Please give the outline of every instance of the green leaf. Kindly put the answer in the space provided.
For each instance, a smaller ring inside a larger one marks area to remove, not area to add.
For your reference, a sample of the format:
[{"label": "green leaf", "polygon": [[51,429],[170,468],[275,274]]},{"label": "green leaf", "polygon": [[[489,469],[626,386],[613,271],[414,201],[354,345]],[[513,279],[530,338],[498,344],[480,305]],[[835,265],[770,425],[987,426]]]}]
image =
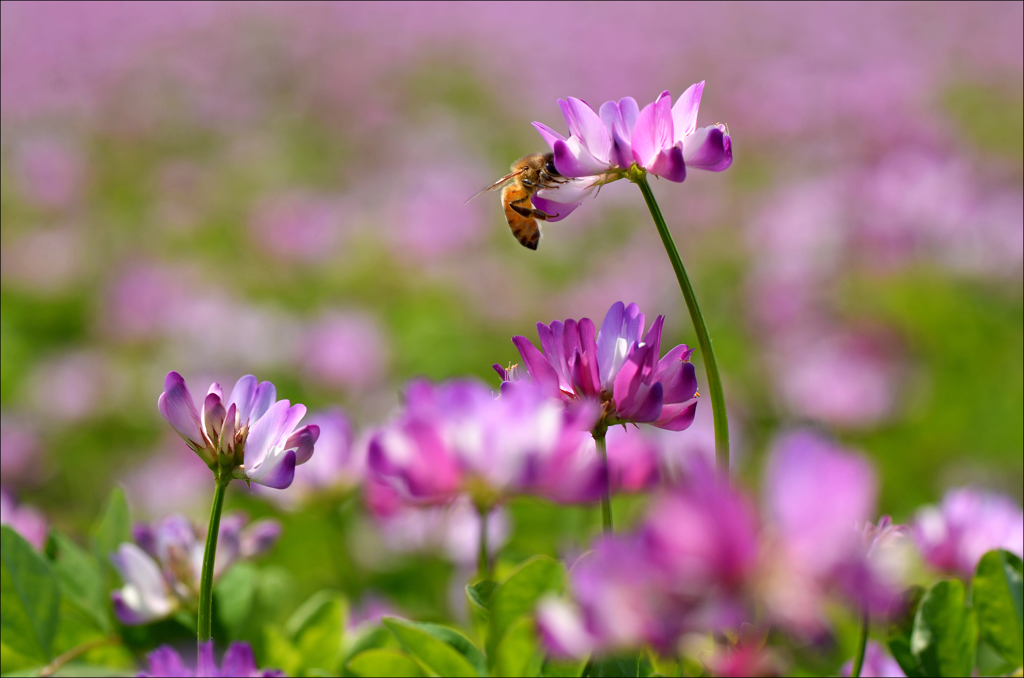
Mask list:
[{"label": "green leaf", "polygon": [[924,589],[919,586],[913,586],[904,593],[904,613],[899,617],[891,621],[888,628],[888,643],[890,651],[908,678],[922,678],[924,675],[918,662],[911,650],[911,639],[917,610],[921,599],[924,595]]},{"label": "green leaf", "polygon": [[583,675],[584,670],[588,667],[588,659],[572,660],[559,660],[548,658],[544,661],[540,675],[551,678],[577,678]]},{"label": "green leaf", "polygon": [[117,550],[121,543],[132,541],[131,530],[131,518],[123,490],[119,488],[114,488],[109,495],[105,509],[92,530],[92,547],[94,556],[105,575],[105,585],[112,587],[117,585],[116,572],[110,560],[110,555]]},{"label": "green leaf", "polygon": [[548,592],[559,591],[563,586],[565,569],[563,564],[545,556],[536,556],[526,561],[511,574],[506,581],[496,588],[491,598],[491,620],[488,638],[488,656],[493,657],[507,630],[520,616],[532,612],[541,596]]},{"label": "green leaf", "polygon": [[104,632],[109,632],[111,628],[110,618],[107,614],[107,597],[103,579],[103,573],[94,557],[68,537],[56,531],[52,531],[48,550],[53,552],[53,569],[58,579],[63,596],[85,613],[94,621],[98,629]]},{"label": "green leaf", "polygon": [[411,625],[449,644],[469,661],[480,675],[486,674],[486,661],[482,653],[466,636],[454,629],[434,623],[408,621]]},{"label": "green leaf", "polygon": [[623,678],[621,677],[636,678],[641,675],[640,668],[640,658],[639,654],[634,654],[630,655],[607,657],[595,660],[588,675],[590,676]]},{"label": "green leaf", "polygon": [[473,676],[480,675],[469,660],[447,642],[420,628],[414,623],[394,618],[384,618],[383,623],[395,636],[405,650],[419,661],[429,670],[440,676]]},{"label": "green leaf", "polygon": [[300,652],[282,630],[275,626],[268,626],[264,628],[263,649],[264,658],[260,665],[278,668],[286,675],[291,676],[301,675],[304,664],[304,660]]},{"label": "green leaf", "polygon": [[6,525],[0,528],[0,549],[2,553],[0,568],[0,624],[4,644],[25,657],[45,662],[52,659],[51,648],[59,622],[60,587],[49,563],[23,538]]},{"label": "green leaf", "polygon": [[214,586],[214,594],[216,601],[216,611],[219,621],[232,639],[243,638],[244,629],[248,628],[256,597],[259,577],[259,573],[252,564],[243,562],[236,564],[227,571]]},{"label": "green leaf", "polygon": [[497,583],[489,580],[483,580],[472,584],[467,584],[466,589],[467,597],[474,608],[485,616],[485,618],[489,618],[490,606],[494,590],[498,587]]},{"label": "green leaf", "polygon": [[1020,667],[1024,662],[1024,629],[1022,591],[1024,587],[1024,566],[1019,556],[1004,550],[994,550],[985,554],[979,563],[973,583],[972,602],[977,612],[980,636],[996,651],[1015,667]]},{"label": "green leaf", "polygon": [[960,580],[944,580],[932,586],[924,596],[916,614],[910,645],[913,654],[925,676],[969,676],[974,666],[978,632],[976,612],[965,605],[965,587]]},{"label": "green leaf", "polygon": [[533,619],[522,615],[506,632],[496,651],[494,660],[495,674],[501,676],[539,676],[543,656],[538,650],[535,626]]},{"label": "green leaf", "polygon": [[374,676],[389,677],[420,676],[424,675],[419,666],[416,662],[400,651],[387,649],[371,649],[354,656],[347,664],[348,671],[358,676]]},{"label": "green leaf", "polygon": [[308,669],[319,668],[333,671],[337,669],[341,659],[345,621],[347,614],[347,602],[341,594],[333,591],[322,591],[315,594],[290,617],[285,626],[285,631],[289,636],[294,646],[303,656],[303,668]]}]

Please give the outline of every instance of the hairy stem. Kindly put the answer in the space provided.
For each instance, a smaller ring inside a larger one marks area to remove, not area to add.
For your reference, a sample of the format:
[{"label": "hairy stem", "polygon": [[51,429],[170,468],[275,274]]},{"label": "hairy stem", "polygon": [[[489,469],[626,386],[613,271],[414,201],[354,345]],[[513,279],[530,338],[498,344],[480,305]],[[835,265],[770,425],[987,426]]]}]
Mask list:
[{"label": "hairy stem", "polygon": [[861,631],[857,653],[855,657],[851,673],[851,678],[859,678],[861,674],[866,651],[866,647],[868,638],[870,622],[870,615],[864,611],[862,622]]},{"label": "hairy stem", "polygon": [[728,475],[730,460],[728,422],[723,388],[711,340],[686,271],[667,225],[647,180],[645,172],[633,172],[630,178],[640,187],[674,270],[697,335],[705,366],[714,421],[716,466],[720,473]]},{"label": "hairy stem", "polygon": [[94,649],[108,645],[113,645],[121,642],[121,638],[116,635],[91,640],[70,649],[61,654],[39,671],[39,675],[44,677],[51,676],[68,663],[89,652]]},{"label": "hairy stem", "polygon": [[[605,475],[605,484],[601,501],[602,521],[603,533],[610,534],[613,532],[610,490],[610,477],[607,472]],[[596,443],[598,453],[607,470],[607,465],[606,428],[600,429],[595,429],[592,434]]]},{"label": "hairy stem", "polygon": [[212,613],[214,568],[222,510],[227,487],[230,481],[218,479],[216,483],[215,491],[207,535],[201,576],[197,635],[199,643],[210,640],[212,635]]}]

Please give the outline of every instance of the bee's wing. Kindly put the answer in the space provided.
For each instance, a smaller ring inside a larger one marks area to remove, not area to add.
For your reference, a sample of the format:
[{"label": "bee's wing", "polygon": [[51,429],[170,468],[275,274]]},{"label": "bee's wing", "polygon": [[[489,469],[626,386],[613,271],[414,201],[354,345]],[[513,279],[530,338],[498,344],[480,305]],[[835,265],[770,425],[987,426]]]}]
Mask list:
[{"label": "bee's wing", "polygon": [[466,204],[486,192],[494,190],[502,186],[507,182],[527,170],[529,168],[524,168],[513,172],[509,173],[483,189],[466,201]]}]

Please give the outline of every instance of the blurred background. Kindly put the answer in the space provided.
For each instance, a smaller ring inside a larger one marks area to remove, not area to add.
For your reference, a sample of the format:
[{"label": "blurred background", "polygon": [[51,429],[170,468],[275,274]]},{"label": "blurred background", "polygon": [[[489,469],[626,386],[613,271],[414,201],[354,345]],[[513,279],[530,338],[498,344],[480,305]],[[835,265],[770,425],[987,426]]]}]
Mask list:
[{"label": "blurred background", "polygon": [[[139,520],[178,511],[205,520],[211,489],[209,472],[160,418],[155,405],[167,370],[179,370],[197,392],[251,372],[276,384],[279,396],[321,411],[340,405],[359,436],[391,415],[408,378],[474,376],[498,386],[490,364],[516,362],[512,334],[536,338],[536,321],[602,316],[613,301],[637,302],[648,316],[667,315],[668,345],[696,342],[673,275],[638,189],[624,181],[606,187],[564,222],[548,225],[538,252],[526,251],[511,237],[495,194],[464,203],[523,154],[547,149],[529,122],[538,120],[566,131],[556,100],[572,94],[594,105],[629,95],[642,104],[706,79],[699,124],[729,123],[736,160],[725,174],[691,172],[682,186],[658,181],[654,187],[695,284],[724,375],[740,477],[756,488],[765,449],[776,434],[797,424],[818,427],[873,458],[882,478],[880,509],[901,520],[954,485],[977,484],[1022,498],[1024,392],[1022,274],[1023,228],[1022,3],[663,5],[606,4],[2,3],[0,193],[2,276],[0,391],[3,485],[62,529],[80,534],[94,520],[112,486],[122,485]],[[445,616],[446,558],[414,560],[384,548],[354,489],[308,499],[305,511],[268,503],[236,483],[230,506],[284,519],[285,533],[264,567],[299,597],[325,585],[341,588],[357,598],[377,591],[415,614]],[[597,511],[565,508],[553,522],[549,507],[527,499],[510,506],[509,553],[553,552],[597,527]],[[711,449],[710,407],[702,403],[695,426],[664,444]]]}]

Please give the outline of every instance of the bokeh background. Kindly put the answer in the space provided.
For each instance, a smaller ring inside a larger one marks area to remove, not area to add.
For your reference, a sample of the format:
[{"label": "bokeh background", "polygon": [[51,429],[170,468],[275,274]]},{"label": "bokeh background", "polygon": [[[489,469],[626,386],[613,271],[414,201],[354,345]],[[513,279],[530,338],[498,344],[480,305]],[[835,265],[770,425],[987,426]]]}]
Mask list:
[{"label": "bokeh background", "polygon": [[[340,405],[360,433],[391,415],[408,378],[474,376],[498,385],[490,364],[515,362],[512,334],[534,337],[536,321],[602,316],[613,301],[637,302],[649,317],[666,314],[669,343],[697,343],[667,260],[638,190],[624,181],[608,186],[564,222],[548,225],[539,252],[526,251],[511,238],[495,195],[464,203],[521,155],[545,148],[529,122],[537,119],[565,131],[555,99],[573,94],[595,105],[629,94],[642,103],[706,79],[700,124],[729,123],[735,162],[724,174],[692,172],[682,186],[659,181],[654,188],[687,263],[718,351],[732,418],[738,475],[756,487],[764,451],[776,433],[796,425],[817,426],[872,457],[882,477],[880,508],[901,520],[954,485],[975,484],[1022,498],[1024,168],[1022,3],[802,4],[611,4],[3,3],[0,12],[0,163],[2,484],[62,529],[82,534],[115,484],[125,487],[137,519],[179,511],[203,519],[212,489],[207,470],[161,420],[155,406],[165,372],[178,369],[197,390],[250,373],[275,382],[279,395],[320,410]],[[453,564],[386,550],[355,489],[281,508],[239,486],[228,501],[255,516],[281,515],[283,540],[262,565],[268,580],[287,591],[282,616],[319,587],[334,586],[357,598],[373,593],[426,618],[451,615],[446,590]],[[510,555],[554,551],[596,529],[596,510],[559,510],[527,499],[510,506]],[[694,427],[666,444],[711,449],[710,409],[705,403]]]}]

